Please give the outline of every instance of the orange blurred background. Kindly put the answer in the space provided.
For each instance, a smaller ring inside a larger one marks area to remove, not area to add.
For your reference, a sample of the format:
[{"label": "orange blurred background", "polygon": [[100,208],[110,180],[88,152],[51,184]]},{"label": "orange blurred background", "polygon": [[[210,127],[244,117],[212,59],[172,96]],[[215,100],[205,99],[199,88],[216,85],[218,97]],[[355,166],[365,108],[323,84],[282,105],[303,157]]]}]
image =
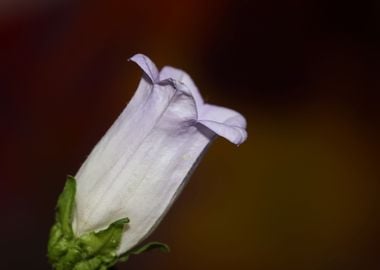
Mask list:
[{"label": "orange blurred background", "polygon": [[141,72],[135,65],[125,61],[134,54],[140,52],[149,55],[159,66],[170,65],[184,69],[192,76],[208,102],[236,109],[244,114],[248,121],[249,140],[238,148],[222,139],[214,143],[176,203],[154,234],[148,239],[167,242],[173,248],[169,255],[155,251],[134,257],[126,263],[118,265],[118,269],[157,269],[174,270],[228,269],[291,270],[338,269],[380,269],[379,244],[379,111],[380,5],[375,1],[313,1],[309,0],[255,1],[214,0],[158,1],[95,0],[91,1],[5,0],[0,5],[0,59],[1,179],[0,183],[1,231],[1,269],[50,269],[46,259],[47,236],[54,217],[54,206],[68,174],[74,174],[92,148],[120,113],[136,88]]}]

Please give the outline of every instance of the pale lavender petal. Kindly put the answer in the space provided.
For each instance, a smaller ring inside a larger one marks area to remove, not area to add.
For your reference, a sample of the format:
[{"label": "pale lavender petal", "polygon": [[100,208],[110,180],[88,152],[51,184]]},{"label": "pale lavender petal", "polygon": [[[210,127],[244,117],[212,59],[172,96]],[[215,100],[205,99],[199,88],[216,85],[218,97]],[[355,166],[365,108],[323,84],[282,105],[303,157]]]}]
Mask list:
[{"label": "pale lavender petal", "polygon": [[204,102],[203,99],[198,89],[193,81],[189,75],[185,72],[179,69],[174,68],[170,66],[165,66],[160,72],[159,76],[159,80],[161,81],[171,79],[173,79],[175,85],[179,90],[187,92],[192,95],[195,100],[198,109]]},{"label": "pale lavender petal", "polygon": [[[74,219],[74,229],[78,234],[95,229],[101,224],[111,221],[105,217],[109,214],[97,211],[98,205],[104,203],[102,199],[107,190],[107,185],[112,185],[111,181],[107,181],[109,172],[116,172],[116,166],[122,159],[124,163],[134,159],[134,154],[144,141],[146,137],[156,125],[162,115],[167,109],[175,94],[176,90],[171,86],[164,87],[150,84],[143,78],[140,83],[138,90],[127,107],[95,147],[76,175],[77,183],[77,195],[76,219]],[[97,212],[97,218],[92,218],[93,214]],[[111,207],[108,212],[112,214]]]},{"label": "pale lavender petal", "polygon": [[201,120],[197,122],[205,126],[220,136],[223,137],[233,143],[237,145],[239,145],[245,141],[247,137],[247,132],[242,128],[237,126],[229,125],[224,124],[208,120]]},{"label": "pale lavender petal", "polygon": [[[210,139],[193,126],[197,118],[197,113],[194,99],[186,93],[175,89],[171,84],[164,85],[150,84],[150,93],[138,107],[132,99],[131,105],[137,109],[133,114],[123,112],[122,116],[102,139],[91,154],[76,176],[78,183],[77,189],[76,210],[74,221],[74,229],[77,235],[107,227],[113,221],[126,217],[130,218],[128,232],[124,236],[128,239],[120,246],[121,252],[125,252],[143,238],[155,225],[159,217],[163,215],[174,199],[179,188],[200,154],[208,143]],[[128,105],[124,112],[133,112]]]},{"label": "pale lavender petal", "polygon": [[226,108],[209,104],[204,104],[198,112],[198,122],[204,125],[209,128],[217,134],[225,138],[233,143],[238,145],[242,143],[246,140],[247,136],[246,127],[246,121],[244,117],[236,111]]},{"label": "pale lavender petal", "polygon": [[[171,87],[164,87],[153,84],[151,76],[158,76],[158,72],[154,63],[147,57],[141,54],[137,54],[130,59],[137,63],[147,76],[143,76],[134,95],[122,113],[103,137],[93,149],[90,156],[82,165],[75,178],[89,179],[88,183],[78,186],[86,192],[91,192],[96,183],[101,180],[105,172],[109,171],[122,154],[132,155],[137,147],[143,139],[145,134],[151,130],[162,113],[167,107],[176,90]],[[86,183],[86,180],[81,181]]]},{"label": "pale lavender petal", "polygon": [[151,60],[151,59],[146,56],[142,54],[137,54],[128,59],[139,65],[140,67],[151,80],[153,84],[154,83],[158,82],[159,78],[159,74],[158,70],[156,66]]},{"label": "pale lavender petal", "polygon": [[[127,216],[130,220],[127,230],[123,237],[119,250],[120,254],[128,250],[143,240],[158,223],[173,202],[191,170],[201,154],[212,138],[195,127],[196,111],[194,100],[184,92],[176,91],[166,109],[156,121],[154,126],[147,134],[136,133],[140,125],[136,125],[132,133],[144,138],[135,149],[132,157],[126,154],[121,156],[115,163],[112,169],[103,174],[101,181],[97,183],[96,188],[87,194],[83,194],[83,189],[78,189],[81,199],[77,200],[78,215],[75,216],[79,227],[79,234],[107,227],[110,222]],[[78,185],[84,179],[79,178]],[[173,88],[169,85],[165,86]],[[152,121],[148,119],[144,121]]]},{"label": "pale lavender petal", "polygon": [[199,113],[199,120],[210,120],[218,122],[225,123],[227,122],[235,125],[245,129],[247,125],[246,120],[241,114],[231,109],[220,106],[209,104],[205,104],[200,108]]}]

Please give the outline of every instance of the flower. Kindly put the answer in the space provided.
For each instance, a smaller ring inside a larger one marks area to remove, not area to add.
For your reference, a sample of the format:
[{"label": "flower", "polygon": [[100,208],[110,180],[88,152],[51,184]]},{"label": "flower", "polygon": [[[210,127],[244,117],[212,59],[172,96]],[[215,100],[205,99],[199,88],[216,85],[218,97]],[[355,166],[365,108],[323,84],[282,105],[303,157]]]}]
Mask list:
[{"label": "flower", "polygon": [[128,216],[129,222],[123,229],[116,254],[121,255],[130,250],[146,238],[158,224],[180,192],[189,176],[196,166],[209,143],[218,135],[237,145],[245,141],[247,137],[245,118],[233,110],[205,103],[191,78],[183,71],[168,66],[159,71],[153,62],[148,57],[138,54],[129,59],[139,65],[144,73],[134,96],[119,117],[92,151],[75,176],[76,182],[75,207],[73,214],[72,229],[75,237],[81,237],[92,232],[104,231],[112,224]]}]

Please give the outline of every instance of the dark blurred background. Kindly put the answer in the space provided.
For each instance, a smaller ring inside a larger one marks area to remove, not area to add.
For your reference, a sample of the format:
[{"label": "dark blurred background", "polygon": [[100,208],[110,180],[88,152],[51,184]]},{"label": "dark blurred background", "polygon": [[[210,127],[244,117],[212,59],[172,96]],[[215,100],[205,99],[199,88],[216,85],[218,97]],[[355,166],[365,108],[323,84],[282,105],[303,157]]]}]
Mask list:
[{"label": "dark blurred background", "polygon": [[138,52],[147,54],[160,66],[169,64],[187,70],[198,85],[207,101],[233,108],[243,113],[248,120],[249,140],[238,148],[222,139],[216,141],[196,171],[187,187],[158,229],[149,239],[167,242],[173,250],[169,255],[155,251],[131,258],[129,262],[119,265],[117,269],[198,269],[322,270],[335,269],[380,269],[379,186],[379,119],[380,1],[338,1],[284,0],[280,1],[186,0],[136,1],[116,0],[100,1],[0,0],[0,106],[1,134],[0,182],[1,238],[0,245],[1,269],[50,269],[46,259],[47,236],[54,217],[54,206],[68,174],[75,174],[87,155],[125,106],[136,88],[141,72],[134,64],[127,62],[127,58]]}]

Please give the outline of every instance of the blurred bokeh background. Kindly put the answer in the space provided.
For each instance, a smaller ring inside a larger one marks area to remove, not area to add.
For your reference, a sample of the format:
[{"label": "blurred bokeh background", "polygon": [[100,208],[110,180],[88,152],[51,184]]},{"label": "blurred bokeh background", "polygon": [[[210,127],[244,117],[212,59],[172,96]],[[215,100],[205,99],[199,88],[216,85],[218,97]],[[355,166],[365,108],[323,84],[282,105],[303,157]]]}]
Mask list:
[{"label": "blurred bokeh background", "polygon": [[224,0],[146,1],[0,0],[0,113],[1,127],[0,190],[1,236],[0,247],[1,269],[50,269],[46,259],[46,242],[49,229],[52,224],[56,199],[62,188],[67,174],[75,174],[89,152],[125,106],[136,88],[141,72],[134,64],[127,62],[127,58],[138,52],[147,54],[160,66],[171,64],[190,72],[208,102],[223,105],[241,111],[248,120],[249,140],[238,148],[220,138],[214,143],[176,203],[155,233],[149,239],[167,242],[173,250],[169,255],[156,251],[131,258],[129,262],[119,265],[117,269],[189,269],[258,269],[263,270],[380,269],[379,186],[379,115],[380,5],[378,1],[251,0],[244,1]]}]

